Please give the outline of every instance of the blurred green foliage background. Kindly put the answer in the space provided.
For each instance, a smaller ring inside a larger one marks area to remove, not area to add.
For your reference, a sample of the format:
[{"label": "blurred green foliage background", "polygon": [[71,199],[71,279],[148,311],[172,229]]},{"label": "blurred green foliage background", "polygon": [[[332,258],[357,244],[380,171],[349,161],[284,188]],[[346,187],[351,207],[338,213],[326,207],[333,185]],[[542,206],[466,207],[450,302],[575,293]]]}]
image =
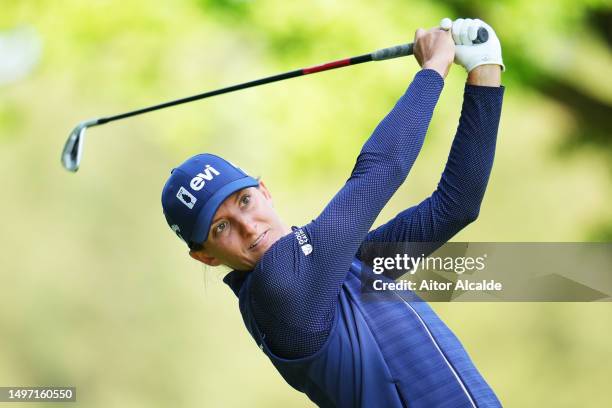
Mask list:
[{"label": "blurred green foliage background", "polygon": [[[97,0],[83,1],[1,0],[0,31],[27,24],[39,32],[44,46],[41,63],[31,75],[17,82],[0,86],[0,218],[0,386],[75,385],[80,407],[130,406],[291,407],[310,406],[308,399],[286,385],[244,329],[234,294],[220,281],[226,270],[205,269],[189,258],[186,249],[164,223],[159,196],[170,169],[191,155],[206,151],[223,155],[268,183],[282,217],[295,226],[312,220],[349,176],[360,146],[401,95],[419,68],[413,58],[367,64],[235,93],[91,129],[78,175],[69,174],[60,167],[59,152],[70,130],[81,120],[110,114],[412,40],[415,28],[436,26],[442,17],[476,16],[492,24],[501,39],[507,71],[503,79],[506,90],[496,161],[479,220],[456,236],[455,241],[610,241],[612,237],[612,53],[612,3],[608,1],[420,1],[317,1],[180,0],[168,2]],[[600,407],[610,404],[612,303],[433,304],[460,339],[505,406],[513,407]],[[449,74],[421,155],[410,176],[377,221],[376,226],[431,193],[444,166],[460,112],[465,71],[456,65]]]}]

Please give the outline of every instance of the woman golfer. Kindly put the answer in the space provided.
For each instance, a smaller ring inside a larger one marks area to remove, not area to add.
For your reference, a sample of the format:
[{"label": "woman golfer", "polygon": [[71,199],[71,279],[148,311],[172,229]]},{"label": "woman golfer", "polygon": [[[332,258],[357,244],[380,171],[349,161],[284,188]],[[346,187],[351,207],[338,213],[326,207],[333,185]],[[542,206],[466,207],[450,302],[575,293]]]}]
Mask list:
[{"label": "woman golfer", "polygon": [[[271,195],[263,182],[253,179],[233,164],[209,153],[194,156],[173,170],[162,192],[164,214],[172,230],[189,245],[191,257],[208,265],[227,265],[233,269],[224,279],[238,297],[240,310],[249,333],[287,382],[321,407],[450,407],[500,407],[498,399],[473,364],[460,342],[425,302],[411,301],[394,291],[380,293],[390,301],[365,301],[360,278],[373,272],[359,260],[363,244],[377,242],[445,242],[477,217],[492,165],[503,94],[500,78],[503,67],[500,44],[492,28],[480,20],[459,19],[452,23],[452,34],[439,28],[416,31],[414,53],[422,68],[400,99],[364,144],[349,179],[311,224],[290,228],[280,220],[272,204]],[[442,178],[432,195],[378,228],[369,231],[378,214],[406,178],[422,146],[429,122],[453,60],[467,69],[468,75],[459,125]],[[485,44],[471,45],[479,27],[486,27],[490,36]]]}]

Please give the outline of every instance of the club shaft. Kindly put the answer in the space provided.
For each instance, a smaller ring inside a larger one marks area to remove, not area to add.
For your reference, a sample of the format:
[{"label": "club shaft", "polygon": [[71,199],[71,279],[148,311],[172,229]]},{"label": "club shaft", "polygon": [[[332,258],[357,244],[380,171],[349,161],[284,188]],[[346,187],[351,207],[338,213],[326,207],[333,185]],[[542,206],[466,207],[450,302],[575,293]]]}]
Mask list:
[{"label": "club shaft", "polygon": [[203,93],[151,106],[112,116],[99,118],[95,122],[92,126],[98,125],[154,111],[218,95],[292,78],[363,63],[375,60],[389,59],[412,54],[412,44],[405,44],[399,46],[382,49],[372,53],[334,61],[306,68],[299,69],[255,80],[234,85]]}]

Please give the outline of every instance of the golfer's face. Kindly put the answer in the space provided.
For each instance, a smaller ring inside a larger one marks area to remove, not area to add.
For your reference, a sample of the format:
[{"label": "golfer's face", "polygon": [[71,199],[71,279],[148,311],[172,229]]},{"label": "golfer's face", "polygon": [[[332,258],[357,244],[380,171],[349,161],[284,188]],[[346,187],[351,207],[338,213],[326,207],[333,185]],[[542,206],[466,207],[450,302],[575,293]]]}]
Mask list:
[{"label": "golfer's face", "polygon": [[238,270],[251,270],[269,247],[285,233],[283,225],[272,206],[272,199],[264,184],[260,183],[259,188],[252,187],[240,190],[228,197],[218,209],[213,219],[204,251],[206,255],[214,258],[213,264],[224,264]]}]

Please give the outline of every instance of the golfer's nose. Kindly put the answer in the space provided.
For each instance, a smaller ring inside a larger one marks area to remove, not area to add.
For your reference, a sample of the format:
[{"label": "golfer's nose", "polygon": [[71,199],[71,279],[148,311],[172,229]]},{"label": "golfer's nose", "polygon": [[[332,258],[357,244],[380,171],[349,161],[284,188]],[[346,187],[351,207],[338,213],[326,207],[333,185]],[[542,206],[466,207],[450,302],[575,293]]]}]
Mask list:
[{"label": "golfer's nose", "polygon": [[258,228],[257,223],[248,217],[243,217],[241,220],[241,225],[243,233],[245,237],[251,237],[256,234],[257,234],[258,230]]}]

